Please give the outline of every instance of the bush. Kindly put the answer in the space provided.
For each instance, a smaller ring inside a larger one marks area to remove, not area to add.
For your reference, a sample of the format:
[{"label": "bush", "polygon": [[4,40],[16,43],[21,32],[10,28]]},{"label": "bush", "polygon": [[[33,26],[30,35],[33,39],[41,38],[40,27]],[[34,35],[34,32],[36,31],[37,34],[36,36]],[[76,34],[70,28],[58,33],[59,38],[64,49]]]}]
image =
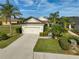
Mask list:
[{"label": "bush", "polygon": [[41,31],[40,36],[48,36],[48,32],[42,32]]},{"label": "bush", "polygon": [[71,31],[79,35],[79,30],[76,29],[74,29],[72,30]]},{"label": "bush", "polygon": [[10,37],[6,35],[8,34],[0,33],[0,40],[6,40]]},{"label": "bush", "polygon": [[68,40],[72,39],[76,40],[76,41],[79,46],[79,37],[73,36],[72,36],[68,38],[70,39]]},{"label": "bush", "polygon": [[44,33],[46,31],[48,31],[48,25],[46,23],[44,26],[44,31],[43,29]]},{"label": "bush", "polygon": [[64,29],[63,31],[64,33],[68,32],[68,29]]},{"label": "bush", "polygon": [[70,49],[70,45],[67,39],[61,38],[63,39],[59,39],[59,43],[60,47],[64,50],[69,50]]},{"label": "bush", "polygon": [[60,37],[64,30],[64,29],[61,25],[57,24],[56,24],[54,25],[53,25],[51,29],[52,35],[53,38],[58,37]]},{"label": "bush", "polygon": [[22,29],[23,28],[19,27],[17,28],[16,29],[17,34],[18,33],[22,33]]},{"label": "bush", "polygon": [[78,46],[79,44],[79,38],[75,38],[75,41],[76,39]]}]

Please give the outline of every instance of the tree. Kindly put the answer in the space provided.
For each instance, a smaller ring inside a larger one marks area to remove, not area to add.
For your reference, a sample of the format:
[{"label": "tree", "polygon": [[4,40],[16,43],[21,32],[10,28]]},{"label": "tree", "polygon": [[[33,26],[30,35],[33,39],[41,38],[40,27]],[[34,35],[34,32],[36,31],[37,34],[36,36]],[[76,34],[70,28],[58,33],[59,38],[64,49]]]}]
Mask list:
[{"label": "tree", "polygon": [[5,18],[7,23],[8,20],[10,23],[10,34],[12,33],[11,24],[12,26],[11,22],[11,18],[13,17],[15,18],[20,15],[21,15],[20,11],[16,8],[18,7],[13,6],[15,5],[10,4],[9,0],[6,0],[6,3],[4,4],[0,4],[0,16]]},{"label": "tree", "polygon": [[61,17],[61,21],[64,25],[64,28],[67,29],[67,27],[69,31],[70,30],[72,29],[72,25],[76,23],[73,21],[74,20],[68,17]]},{"label": "tree", "polygon": [[67,26],[70,24],[69,19],[68,17],[61,17],[61,21],[63,24],[65,29],[67,29]]},{"label": "tree", "polygon": [[59,19],[59,12],[54,12],[56,13],[51,13],[49,17],[49,21],[50,23],[54,23],[55,24],[58,17]]},{"label": "tree", "polygon": [[22,21],[23,24],[26,20],[27,19],[23,17],[19,17],[21,18],[17,18]]},{"label": "tree", "polygon": [[61,34],[64,30],[62,26],[58,24],[54,24],[54,26],[53,24],[51,28],[52,36],[54,39],[55,39],[60,36],[61,36]]}]

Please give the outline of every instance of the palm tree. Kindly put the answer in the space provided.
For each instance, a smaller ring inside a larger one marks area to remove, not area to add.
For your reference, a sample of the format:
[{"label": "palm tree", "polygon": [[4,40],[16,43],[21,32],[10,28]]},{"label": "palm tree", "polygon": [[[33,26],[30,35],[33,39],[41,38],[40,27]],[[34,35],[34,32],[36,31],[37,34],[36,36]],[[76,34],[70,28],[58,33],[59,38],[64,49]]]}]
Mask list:
[{"label": "palm tree", "polygon": [[51,13],[49,17],[49,22],[54,23],[55,24],[58,17],[59,19],[59,12],[54,12],[56,13]]},{"label": "palm tree", "polygon": [[12,31],[12,30],[11,26],[12,28],[11,24],[12,26],[11,22],[11,18],[14,17],[14,18],[22,14],[20,12],[17,8],[18,7],[13,6],[15,5],[10,4],[9,0],[6,0],[6,3],[4,4],[0,4],[0,16],[5,18],[7,23],[8,20],[10,23],[10,35]]}]

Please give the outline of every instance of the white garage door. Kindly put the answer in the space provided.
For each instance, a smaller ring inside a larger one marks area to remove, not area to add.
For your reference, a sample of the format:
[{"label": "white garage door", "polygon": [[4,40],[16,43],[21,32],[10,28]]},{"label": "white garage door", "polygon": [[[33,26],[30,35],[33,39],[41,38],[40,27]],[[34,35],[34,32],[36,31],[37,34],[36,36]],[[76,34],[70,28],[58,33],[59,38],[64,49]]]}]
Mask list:
[{"label": "white garage door", "polygon": [[29,33],[40,34],[38,33],[43,32],[43,25],[25,25],[21,27],[23,28],[23,34]]}]

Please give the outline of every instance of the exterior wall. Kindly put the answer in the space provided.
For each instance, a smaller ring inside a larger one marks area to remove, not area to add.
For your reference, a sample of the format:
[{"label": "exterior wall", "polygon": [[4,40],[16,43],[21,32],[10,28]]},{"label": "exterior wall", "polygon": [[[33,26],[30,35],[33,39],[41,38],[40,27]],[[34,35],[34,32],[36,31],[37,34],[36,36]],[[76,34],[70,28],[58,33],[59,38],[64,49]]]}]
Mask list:
[{"label": "exterior wall", "polygon": [[16,22],[10,22],[13,23],[17,24],[17,20]]},{"label": "exterior wall", "polygon": [[36,59],[79,59],[79,56],[71,55],[58,54],[48,53],[35,52],[34,53],[33,58]]},{"label": "exterior wall", "polygon": [[7,22],[2,22],[2,25],[10,25],[10,23],[9,22],[5,23]]},{"label": "exterior wall", "polygon": [[[2,25],[10,25],[10,22],[9,22],[5,23],[7,22],[2,22]],[[16,22],[11,22],[13,24],[17,24],[17,20]]]},{"label": "exterior wall", "polygon": [[23,34],[26,33],[38,33],[43,32],[43,28],[44,24],[25,24],[27,25],[22,25],[22,28],[23,32],[22,30]]}]

